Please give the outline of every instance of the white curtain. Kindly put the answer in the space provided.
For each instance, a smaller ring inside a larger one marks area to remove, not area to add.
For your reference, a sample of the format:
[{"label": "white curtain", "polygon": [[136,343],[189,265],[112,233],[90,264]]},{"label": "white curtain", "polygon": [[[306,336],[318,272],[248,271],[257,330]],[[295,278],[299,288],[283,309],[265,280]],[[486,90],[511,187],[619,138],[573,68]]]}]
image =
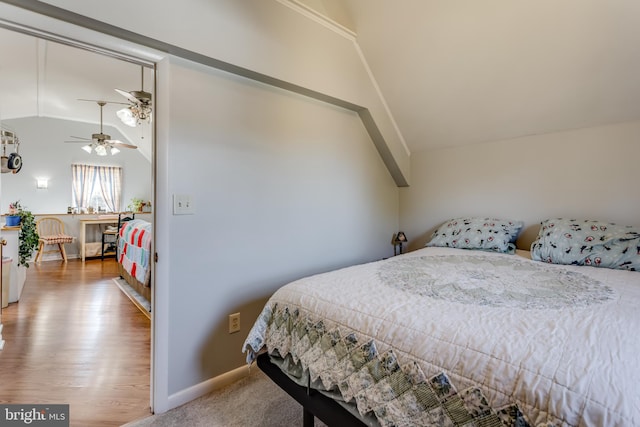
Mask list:
[{"label": "white curtain", "polygon": [[73,207],[82,208],[88,207],[93,191],[95,181],[96,167],[94,166],[78,164],[72,164],[72,199]]},{"label": "white curtain", "polygon": [[119,212],[121,203],[122,173],[122,168],[110,166],[101,166],[77,164],[72,164],[72,199],[73,207],[82,208],[86,208],[90,206],[90,202],[95,188],[102,197],[106,205],[108,211],[115,212]]},{"label": "white curtain", "polygon": [[102,196],[107,206],[107,210],[111,212],[120,212],[121,190],[122,172],[122,168],[118,167],[97,166],[97,179]]}]

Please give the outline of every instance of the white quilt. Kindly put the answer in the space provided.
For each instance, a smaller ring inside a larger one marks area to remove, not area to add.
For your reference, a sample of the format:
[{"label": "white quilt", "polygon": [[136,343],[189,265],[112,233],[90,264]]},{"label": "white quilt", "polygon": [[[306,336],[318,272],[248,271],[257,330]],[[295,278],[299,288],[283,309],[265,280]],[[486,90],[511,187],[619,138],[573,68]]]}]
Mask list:
[{"label": "white quilt", "polygon": [[[441,372],[448,377],[444,394],[455,388],[462,397],[458,402],[476,417],[499,417],[516,406],[521,413],[520,421],[532,425],[607,426],[640,426],[640,272],[545,264],[516,255],[445,248],[425,248],[405,255],[300,279],[279,289],[270,299],[243,346],[249,362],[265,349],[291,358],[327,389],[338,390],[345,400],[356,403],[361,415],[373,414],[382,425],[442,424],[445,415],[454,419],[453,425],[466,424],[464,416],[456,423],[456,409],[435,390],[443,408],[426,416],[418,391],[424,381],[441,386]],[[468,403],[472,394],[482,403],[474,406]],[[367,363],[366,375],[353,366]],[[352,351],[356,347],[363,360],[360,364]],[[377,364],[371,362],[373,345]],[[486,413],[473,414],[487,405]],[[378,375],[376,369],[387,372]]]}]

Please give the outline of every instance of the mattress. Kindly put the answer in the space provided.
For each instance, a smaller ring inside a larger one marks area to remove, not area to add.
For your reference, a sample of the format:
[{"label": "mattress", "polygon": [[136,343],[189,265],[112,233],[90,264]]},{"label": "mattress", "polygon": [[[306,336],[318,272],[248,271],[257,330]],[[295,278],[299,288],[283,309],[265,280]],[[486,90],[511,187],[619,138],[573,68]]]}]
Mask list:
[{"label": "mattress", "polygon": [[636,339],[640,324],[640,273],[591,267],[555,265],[534,261],[522,256],[480,251],[432,247],[373,263],[358,265],[301,279],[280,288],[268,301],[243,345],[249,363],[265,351],[281,359],[283,368],[299,378],[306,374],[315,386],[354,406],[359,414],[384,426],[441,425],[526,425],[615,426],[640,425],[640,340]]}]

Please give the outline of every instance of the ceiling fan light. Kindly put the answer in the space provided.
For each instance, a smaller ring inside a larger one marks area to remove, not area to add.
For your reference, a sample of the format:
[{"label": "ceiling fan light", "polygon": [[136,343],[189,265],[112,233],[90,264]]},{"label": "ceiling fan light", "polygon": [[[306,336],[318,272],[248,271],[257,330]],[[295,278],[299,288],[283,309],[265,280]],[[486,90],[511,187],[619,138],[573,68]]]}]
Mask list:
[{"label": "ceiling fan light", "polygon": [[110,147],[110,153],[111,155],[115,155],[121,151],[118,148],[114,147]]},{"label": "ceiling fan light", "polygon": [[92,146],[90,145],[86,145],[80,148],[84,149],[83,150],[90,154],[92,151]]},{"label": "ceiling fan light", "polygon": [[136,127],[137,121],[137,120],[130,108],[124,108],[116,112],[117,117],[126,125],[132,127]]},{"label": "ceiling fan light", "polygon": [[152,121],[152,111],[150,107],[144,107],[146,108],[142,108],[140,112],[139,117],[141,121],[146,121],[147,123],[151,123]]},{"label": "ceiling fan light", "polygon": [[107,151],[105,146],[103,145],[98,145],[95,147],[95,151],[98,156],[105,156],[107,155]]}]

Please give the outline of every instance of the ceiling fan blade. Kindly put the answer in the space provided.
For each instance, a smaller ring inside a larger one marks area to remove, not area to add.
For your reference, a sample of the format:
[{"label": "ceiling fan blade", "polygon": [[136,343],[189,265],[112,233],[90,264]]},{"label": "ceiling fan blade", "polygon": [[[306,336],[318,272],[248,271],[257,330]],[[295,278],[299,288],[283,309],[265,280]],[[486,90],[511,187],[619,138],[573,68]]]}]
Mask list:
[{"label": "ceiling fan blade", "polygon": [[116,92],[120,94],[126,98],[132,103],[136,105],[140,104],[140,101],[134,96],[130,93],[119,89],[115,89]]},{"label": "ceiling fan blade", "polygon": [[116,101],[105,101],[89,99],[77,99],[80,101],[94,102],[95,103],[99,102],[103,102],[106,104],[114,104],[129,105],[128,103]]},{"label": "ceiling fan blade", "polygon": [[117,140],[105,140],[105,144],[106,143],[116,146],[126,148],[131,148],[135,149],[138,148],[138,147],[132,144],[127,143]]},{"label": "ceiling fan blade", "polygon": [[90,144],[91,142],[91,140],[82,140],[74,141],[68,140],[66,141],[62,141],[65,143],[75,143]]},{"label": "ceiling fan blade", "polygon": [[80,142],[89,141],[93,140],[89,138],[74,136],[72,135],[69,137],[74,138],[81,140],[82,141],[72,141],[75,142]]}]

